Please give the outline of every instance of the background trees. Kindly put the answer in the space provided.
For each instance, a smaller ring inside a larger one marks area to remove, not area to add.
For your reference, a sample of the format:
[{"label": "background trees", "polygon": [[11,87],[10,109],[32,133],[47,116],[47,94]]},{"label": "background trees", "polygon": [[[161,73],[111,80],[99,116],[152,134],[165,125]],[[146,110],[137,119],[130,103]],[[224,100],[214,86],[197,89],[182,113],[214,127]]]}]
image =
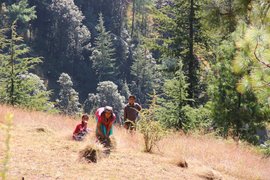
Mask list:
[{"label": "background trees", "polygon": [[[0,26],[1,30],[0,45],[0,65],[0,94],[2,103],[19,104],[33,109],[30,104],[37,104],[36,109],[43,110],[50,109],[51,102],[58,105],[58,109],[67,114],[74,114],[84,111],[88,113],[93,112],[98,106],[112,105],[120,120],[123,105],[130,94],[135,94],[139,103],[148,108],[151,95],[155,92],[157,97],[157,119],[168,127],[188,131],[193,129],[214,127],[219,134],[225,137],[231,134],[247,140],[256,143],[256,130],[269,122],[269,98],[270,94],[269,85],[269,3],[262,0],[251,1],[247,0],[205,0],[201,1],[187,0],[131,0],[105,0],[101,1],[87,0],[44,0],[40,1],[28,0],[3,0],[0,5]],[[23,81],[32,86],[24,86]],[[45,108],[40,104],[50,104]],[[43,63],[38,63],[42,60],[36,57],[42,57]],[[17,30],[13,29],[17,24]]]},{"label": "background trees", "polygon": [[60,76],[58,81],[57,81],[61,87],[59,94],[59,100],[57,100],[57,105],[59,110],[65,114],[69,115],[73,115],[80,112],[80,106],[78,94],[73,88],[73,83],[69,75],[65,73],[62,73]]}]

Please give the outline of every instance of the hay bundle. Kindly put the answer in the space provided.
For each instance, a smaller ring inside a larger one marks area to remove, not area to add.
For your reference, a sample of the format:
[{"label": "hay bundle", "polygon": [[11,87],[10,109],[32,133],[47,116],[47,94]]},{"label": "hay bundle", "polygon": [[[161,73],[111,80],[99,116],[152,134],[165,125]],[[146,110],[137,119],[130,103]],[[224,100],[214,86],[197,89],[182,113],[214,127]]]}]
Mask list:
[{"label": "hay bundle", "polygon": [[104,156],[104,150],[105,150],[101,144],[100,144],[94,143],[96,144],[92,144],[87,146],[82,150],[80,152],[80,158],[88,162],[89,163],[98,163],[96,162],[103,158]]}]

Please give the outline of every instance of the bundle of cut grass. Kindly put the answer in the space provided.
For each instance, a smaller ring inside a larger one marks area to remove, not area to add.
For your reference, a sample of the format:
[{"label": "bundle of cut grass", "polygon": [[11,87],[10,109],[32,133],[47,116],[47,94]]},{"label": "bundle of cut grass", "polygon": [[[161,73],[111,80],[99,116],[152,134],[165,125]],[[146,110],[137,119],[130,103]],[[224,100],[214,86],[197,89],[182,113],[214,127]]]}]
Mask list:
[{"label": "bundle of cut grass", "polygon": [[104,149],[103,145],[102,145],[98,143],[94,143],[96,144],[92,144],[87,146],[82,150],[80,152],[80,158],[85,160],[89,163],[96,163],[101,159],[104,157],[104,153],[105,149]]}]

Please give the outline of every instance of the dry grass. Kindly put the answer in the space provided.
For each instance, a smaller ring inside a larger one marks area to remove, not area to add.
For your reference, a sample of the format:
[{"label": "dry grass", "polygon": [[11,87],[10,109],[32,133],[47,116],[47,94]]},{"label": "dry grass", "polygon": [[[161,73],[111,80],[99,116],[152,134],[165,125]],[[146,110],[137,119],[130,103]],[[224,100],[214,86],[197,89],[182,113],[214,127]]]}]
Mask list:
[{"label": "dry grass", "polygon": [[[89,163],[81,161],[80,156],[80,152],[90,145],[96,142],[94,135],[95,120],[90,120],[90,127],[92,131],[85,141],[81,142],[76,142],[72,140],[71,136],[76,124],[80,122],[80,118],[74,119],[68,117],[57,115],[51,115],[39,112],[31,112],[24,110],[11,108],[4,106],[0,106],[0,121],[3,121],[4,114],[11,111],[14,115],[14,126],[12,131],[11,150],[11,156],[9,167],[8,179],[21,179],[23,176],[26,179],[180,179],[202,179],[204,175],[209,176],[215,174],[219,174],[225,179],[267,179],[270,175],[269,167],[270,167],[269,159],[262,159],[261,156],[253,152],[250,148],[238,146],[232,143],[227,142],[209,137],[201,137],[173,135],[161,141],[159,146],[162,153],[147,154],[143,152],[143,137],[139,134],[130,134],[120,127],[114,127],[114,136],[116,141],[117,147],[108,157],[100,159],[97,163]],[[180,160],[188,162],[188,168],[181,168],[176,165]],[[0,132],[0,160],[2,157],[1,151],[2,143],[2,132]]]},{"label": "dry grass", "polygon": [[246,145],[237,145],[232,141],[227,141],[219,139],[209,136],[192,136],[174,135],[163,140],[158,144],[162,147],[162,153],[166,155],[171,157],[176,161],[179,159],[185,159],[190,165],[190,162],[194,166],[205,166],[210,167],[224,174],[230,175],[242,179],[269,179],[270,175],[270,158],[266,159],[264,158]]}]

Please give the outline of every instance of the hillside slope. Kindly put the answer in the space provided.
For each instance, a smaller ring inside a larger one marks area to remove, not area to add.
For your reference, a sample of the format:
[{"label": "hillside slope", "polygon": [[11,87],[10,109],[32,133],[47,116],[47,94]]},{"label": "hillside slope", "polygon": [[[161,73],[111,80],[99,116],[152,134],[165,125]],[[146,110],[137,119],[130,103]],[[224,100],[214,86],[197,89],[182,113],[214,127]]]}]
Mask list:
[{"label": "hillside slope", "polygon": [[[89,164],[79,159],[79,152],[88,145],[95,142],[93,131],[86,141],[82,142],[75,142],[71,140],[71,135],[74,127],[80,121],[66,117],[55,115],[50,115],[38,112],[32,112],[0,106],[0,122],[3,122],[4,114],[11,111],[14,115],[11,144],[11,157],[9,165],[8,179],[38,179],[204,179],[214,177],[211,179],[266,179],[270,177],[270,159],[264,159],[248,148],[237,146],[232,143],[222,141],[207,137],[184,136],[176,135],[167,138],[160,142],[160,150],[152,154],[142,152],[143,144],[141,136],[137,134],[132,136],[128,134],[121,128],[115,128],[115,137],[117,144],[116,150],[108,157],[101,160],[97,163]],[[0,131],[0,157],[3,158],[4,136],[4,132]],[[185,159],[188,164],[189,168],[181,168],[176,165],[181,159]],[[95,125],[94,120],[89,124],[93,130]]]}]

